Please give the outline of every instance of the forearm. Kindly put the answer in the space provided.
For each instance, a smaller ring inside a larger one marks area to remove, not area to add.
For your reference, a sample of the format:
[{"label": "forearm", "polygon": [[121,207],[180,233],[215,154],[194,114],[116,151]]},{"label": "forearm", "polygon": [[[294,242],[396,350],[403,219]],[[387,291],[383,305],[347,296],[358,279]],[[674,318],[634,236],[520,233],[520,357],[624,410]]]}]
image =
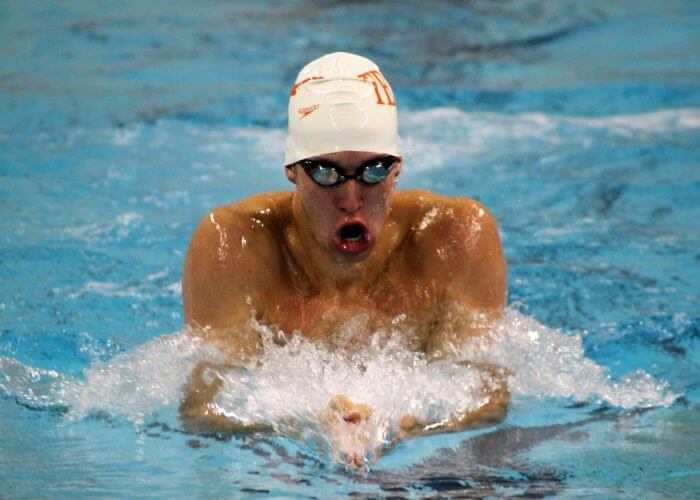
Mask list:
[{"label": "forearm", "polygon": [[244,435],[258,433],[270,432],[274,430],[270,425],[261,423],[245,424],[240,424],[233,421],[219,410],[215,405],[211,404],[192,406],[185,401],[180,405],[180,417],[184,430],[189,433],[205,436],[214,436],[220,438],[228,438],[235,435]]},{"label": "forearm", "polygon": [[472,351],[464,346],[466,342],[476,339],[488,340],[491,330],[501,321],[503,310],[501,302],[497,300],[491,307],[467,308],[455,302],[445,311],[441,322],[430,337],[425,347],[426,358],[431,362],[445,361],[463,365],[477,371],[481,375],[482,389],[481,397],[483,402],[474,410],[439,421],[428,422],[411,415],[404,416],[400,422],[399,435],[406,437],[444,432],[450,432],[484,427],[500,423],[506,418],[509,399],[509,392],[507,388],[508,369],[488,363],[465,360],[464,356]]},{"label": "forearm", "polygon": [[401,419],[398,432],[398,438],[401,439],[437,433],[452,432],[481,428],[497,424],[505,420],[510,396],[507,386],[507,370],[494,365],[463,361],[458,363],[478,370],[481,376],[482,387],[481,394],[481,403],[475,409],[437,421],[429,422],[408,414]]},{"label": "forearm", "polygon": [[[216,373],[216,368],[225,368],[229,369],[233,367],[200,362],[193,371],[189,381],[185,388],[185,397],[179,408],[180,417],[185,431],[196,434],[223,437],[229,437],[233,435],[242,435],[260,432],[268,432],[273,429],[270,425],[258,423],[248,424],[240,424],[232,421],[213,400],[223,383],[223,379]],[[204,380],[203,371],[210,368],[213,379],[209,384]]]},{"label": "forearm", "polygon": [[482,428],[497,424],[505,420],[509,401],[509,391],[503,383],[501,386],[485,395],[485,401],[477,409],[458,415],[454,415],[443,420],[430,422],[417,418],[410,414],[404,416],[400,421],[397,435],[397,439],[406,439],[426,435]]}]

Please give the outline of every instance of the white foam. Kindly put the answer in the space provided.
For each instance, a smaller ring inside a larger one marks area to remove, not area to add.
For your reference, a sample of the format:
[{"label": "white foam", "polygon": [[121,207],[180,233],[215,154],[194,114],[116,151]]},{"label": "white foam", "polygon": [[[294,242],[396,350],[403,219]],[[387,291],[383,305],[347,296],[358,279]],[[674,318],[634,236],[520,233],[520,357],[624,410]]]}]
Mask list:
[{"label": "white foam", "polygon": [[[428,364],[424,357],[408,350],[389,332],[375,332],[369,347],[358,354],[328,349],[322,344],[311,342],[298,335],[293,335],[285,346],[274,344],[275,333],[261,325],[256,325],[265,342],[265,353],[258,368],[253,372],[232,371],[224,374],[224,384],[217,400],[218,406],[240,423],[267,422],[282,430],[296,433],[301,429],[308,436],[322,437],[324,430],[320,419],[329,412],[329,401],[337,395],[345,395],[354,401],[370,405],[374,410],[367,429],[371,438],[366,444],[370,453],[375,452],[390,439],[402,417],[409,414],[426,421],[434,422],[475,409],[481,400],[482,381],[478,370],[450,362]],[[284,423],[290,421],[305,423],[301,427],[297,425],[290,431]]]},{"label": "white foam", "polygon": [[401,112],[402,145],[406,156],[407,172],[430,169],[452,161],[463,165],[475,160],[482,166],[485,160],[494,161],[509,155],[526,156],[531,153],[542,159],[563,149],[597,147],[603,142],[634,139],[642,141],[654,135],[660,135],[693,132],[700,128],[700,108],[666,109],[646,113],[617,115],[602,117],[582,117],[548,114],[537,112],[510,114],[490,112],[468,112],[453,108],[435,108],[424,111]]},{"label": "white foam", "polygon": [[460,354],[472,360],[493,363],[506,367],[512,373],[508,378],[508,385],[513,394],[541,398],[561,398],[598,403],[606,403],[613,406],[626,409],[655,406],[670,406],[679,395],[670,391],[666,382],[658,381],[646,373],[640,370],[626,375],[619,380],[614,380],[607,369],[585,356],[581,337],[577,335],[566,335],[556,330],[544,327],[536,319],[522,314],[513,309],[508,309],[502,324],[493,330],[489,338],[469,341],[459,348]]},{"label": "white foam", "polygon": [[191,334],[190,330],[186,328],[179,333],[160,337],[131,351],[117,355],[109,361],[96,363],[84,370],[85,381],[67,381],[61,385],[59,392],[59,400],[70,407],[69,418],[75,420],[95,412],[100,411],[124,417],[140,423],[160,409],[177,403],[182,397],[182,389],[190,373],[200,360],[219,360],[220,353],[216,348]]},{"label": "white foam", "polygon": [[131,146],[134,142],[140,136],[142,129],[143,125],[139,124],[139,125],[126,128],[119,128],[114,131],[111,140],[114,145],[119,146]]},{"label": "white foam", "polygon": [[[638,139],[645,140],[648,136],[693,132],[700,128],[700,108],[662,109],[645,113],[613,115],[602,117],[569,116],[537,112],[517,113],[479,112],[464,111],[453,107],[442,107],[418,111],[399,109],[402,148],[406,157],[407,173],[438,167],[449,161],[464,162],[472,157],[483,164],[484,155],[495,161],[507,154],[530,151],[545,159],[552,149],[594,147],[602,140]],[[108,129],[102,131],[80,130],[73,132],[82,139],[156,151],[176,137],[179,147],[190,147],[198,152],[199,158],[191,167],[221,174],[213,177],[247,175],[239,168],[226,168],[232,157],[243,158],[246,166],[252,166],[251,171],[263,170],[281,172],[286,129],[248,126],[211,127],[207,126],[183,126],[179,120],[158,120],[148,134],[142,125],[135,125],[116,131]],[[92,234],[97,228],[87,226],[76,230]]]},{"label": "white foam", "polygon": [[130,235],[134,230],[140,226],[143,219],[142,214],[132,211],[117,215],[113,220],[74,227],[68,227],[62,230],[65,235],[82,240],[88,243],[96,243],[108,241],[113,237],[119,239],[123,239]]},{"label": "white foam", "polygon": [[[476,408],[482,403],[482,383],[489,383],[477,369],[452,361],[428,363],[423,356],[407,349],[394,332],[374,332],[368,347],[360,352],[339,351],[296,335],[285,336],[286,346],[279,342],[279,334],[253,322],[264,341],[265,353],[254,368],[218,371],[224,382],[215,402],[224,414],[241,424],[257,422],[271,424],[278,430],[328,443],[330,454],[339,456],[338,436],[329,436],[321,416],[328,413],[329,399],[341,394],[374,408],[373,416],[359,428],[364,435],[363,453],[371,456],[390,441],[402,416],[410,414],[429,422],[436,422]],[[176,405],[183,398],[183,385],[199,360],[224,361],[222,353],[185,329],[181,332],[161,337],[104,362],[95,363],[84,371],[84,380],[64,378],[55,372],[36,370],[6,358],[0,358],[0,391],[19,397],[29,404],[44,406],[58,405],[69,407],[68,421],[99,412],[130,419],[140,424],[160,409]],[[456,359],[493,363],[509,369],[508,383],[515,406],[521,398],[555,398],[567,403],[573,400],[607,404],[624,409],[671,405],[677,397],[663,382],[640,370],[615,380],[604,367],[585,357],[580,337],[553,330],[514,310],[508,310],[501,325],[493,329],[488,339],[472,340],[455,348]],[[359,323],[348,322],[346,335],[364,333]]]},{"label": "white foam", "polygon": [[189,375],[199,360],[221,361],[220,354],[216,348],[191,334],[187,327],[180,332],[159,337],[130,351],[118,354],[108,361],[94,363],[83,371],[84,379],[64,377],[54,371],[41,370],[23,365],[14,359],[0,357],[0,392],[20,398],[25,404],[41,407],[68,407],[67,421],[74,421],[99,412],[128,419],[139,424],[162,408],[175,404],[182,398],[182,389]]},{"label": "white foam", "polygon": [[61,376],[53,370],[42,370],[25,365],[14,359],[0,356],[0,395],[13,396],[21,402],[40,407],[45,407],[58,404],[55,398],[55,387],[57,382],[61,380]]},{"label": "white foam", "polygon": [[[412,132],[433,131],[447,139],[458,138],[467,129],[481,128],[483,137],[490,135],[500,129],[512,136],[523,137],[546,135],[550,131],[563,125],[577,126],[582,128],[608,129],[614,131],[636,131],[657,133],[690,130],[700,128],[700,108],[664,109],[646,113],[613,115],[602,117],[585,117],[550,114],[535,112],[509,114],[492,112],[468,112],[455,108],[448,107],[417,111],[402,112],[402,125]],[[464,128],[451,126],[461,124]],[[469,139],[479,143],[478,139]],[[553,141],[558,137],[551,137]]]}]

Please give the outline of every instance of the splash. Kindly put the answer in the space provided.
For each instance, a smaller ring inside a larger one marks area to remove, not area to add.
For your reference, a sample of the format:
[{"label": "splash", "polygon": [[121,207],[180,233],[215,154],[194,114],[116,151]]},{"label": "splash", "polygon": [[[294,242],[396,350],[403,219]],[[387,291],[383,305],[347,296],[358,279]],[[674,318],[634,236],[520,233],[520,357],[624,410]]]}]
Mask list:
[{"label": "splash", "polygon": [[[332,456],[343,462],[349,446],[360,446],[355,452],[362,456],[375,456],[394,439],[401,419],[408,414],[425,422],[438,422],[476,409],[481,403],[483,385],[481,371],[471,367],[451,362],[428,363],[423,355],[406,349],[396,332],[375,332],[368,347],[360,352],[349,352],[335,349],[308,340],[299,335],[292,335],[284,346],[275,341],[282,335],[262,325],[253,324],[263,338],[265,353],[254,371],[233,370],[222,374],[224,382],[216,403],[228,417],[244,424],[259,422],[271,423],[277,431],[327,445]],[[340,418],[329,406],[339,394],[373,409],[371,417],[360,425],[340,432],[329,420]],[[357,326],[350,322],[346,328]]]},{"label": "splash", "polygon": [[194,336],[189,328],[184,328],[181,332],[160,337],[128,352],[118,354],[108,361],[95,363],[83,371],[83,379],[65,377],[53,370],[42,370],[24,365],[13,359],[0,357],[0,394],[15,397],[19,403],[38,409],[60,410],[66,413],[66,420],[70,422],[101,413],[124,418],[139,424],[143,423],[160,409],[177,403],[182,398],[182,388],[191,372],[199,361],[221,361],[221,354],[217,349],[200,338]]},{"label": "splash", "polygon": [[609,405],[623,409],[671,405],[679,395],[670,391],[667,383],[656,379],[642,370],[636,370],[616,380],[610,375],[607,368],[586,357],[581,336],[564,334],[559,331],[545,327],[536,320],[513,309],[507,309],[503,322],[491,331],[490,336],[467,342],[459,349],[459,355],[467,356],[470,360],[488,362],[507,367],[511,374],[508,378],[508,386],[513,394],[541,399],[555,398]]},{"label": "splash", "polygon": [[[214,402],[223,414],[239,424],[263,423],[271,425],[278,432],[311,441],[341,462],[349,441],[362,448],[358,452],[369,458],[376,456],[393,441],[402,418],[408,414],[427,422],[438,422],[473,410],[482,404],[484,384],[491,383],[482,372],[463,361],[497,364],[508,369],[508,386],[515,405],[521,398],[550,398],[605,404],[623,409],[671,405],[677,397],[664,381],[659,381],[641,370],[614,380],[606,368],[585,357],[581,337],[562,333],[542,325],[532,318],[509,308],[501,323],[482,339],[469,341],[455,348],[455,360],[429,363],[422,354],[408,350],[394,331],[380,331],[373,334],[366,349],[348,352],[310,341],[299,335],[285,335],[253,322],[263,340],[265,352],[255,365],[244,369],[216,369],[216,375],[224,380]],[[96,363],[85,370],[83,379],[66,378],[56,372],[37,370],[7,358],[0,358],[0,393],[16,397],[22,403],[43,408],[58,407],[67,409],[66,419],[71,422],[99,412],[128,419],[140,424],[163,408],[175,406],[183,397],[183,388],[191,372],[200,361],[222,364],[226,360],[221,352],[186,328],[180,332],[160,337],[131,351],[119,354],[109,361]],[[372,408],[371,416],[352,429],[353,436],[335,433],[329,404],[338,394]]]}]

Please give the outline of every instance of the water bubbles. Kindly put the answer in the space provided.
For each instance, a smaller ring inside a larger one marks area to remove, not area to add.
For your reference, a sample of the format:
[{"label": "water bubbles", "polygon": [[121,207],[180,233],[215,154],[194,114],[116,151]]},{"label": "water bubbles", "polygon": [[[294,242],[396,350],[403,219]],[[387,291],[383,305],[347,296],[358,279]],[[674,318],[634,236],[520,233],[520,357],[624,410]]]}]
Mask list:
[{"label": "water bubbles", "polygon": [[[201,360],[213,363],[204,375],[211,381],[216,376],[224,381],[213,402],[214,408],[238,424],[268,424],[277,431],[315,444],[336,458],[348,455],[351,444],[363,458],[376,456],[396,438],[402,420],[408,416],[433,426],[479,408],[498,383],[480,368],[479,363],[504,367],[513,406],[525,399],[553,398],[606,404],[624,409],[653,406],[669,406],[677,397],[665,384],[640,369],[615,380],[609,375],[608,369],[585,357],[581,338],[551,329],[514,310],[507,310],[501,323],[484,338],[466,340],[462,345],[452,346],[456,360],[427,361],[424,355],[407,349],[400,331],[403,321],[393,323],[394,331],[375,331],[362,351],[308,340],[297,332],[284,335],[254,321],[250,323],[263,340],[264,355],[246,368],[225,368],[226,356],[187,328],[175,334],[163,336],[104,362],[96,362],[84,371],[82,380],[65,377],[55,372],[37,370],[8,358],[0,358],[0,392],[36,407],[67,407],[66,420],[70,422],[101,412],[142,424],[161,409],[179,405],[190,373]],[[342,408],[369,408],[355,426],[336,426]],[[362,318],[344,325],[348,336],[367,333]],[[342,396],[345,406],[332,403]]]},{"label": "water bubbles", "polygon": [[667,383],[655,379],[643,371],[632,372],[615,383],[607,369],[585,356],[581,337],[577,335],[566,335],[556,330],[546,328],[533,318],[509,309],[500,325],[492,330],[489,338],[470,340],[460,347],[461,351],[468,354],[472,360],[492,363],[507,367],[511,373],[508,380],[509,389],[516,395],[543,398],[564,398],[595,403],[603,403],[625,409],[653,406],[670,406],[678,396],[670,391]]}]

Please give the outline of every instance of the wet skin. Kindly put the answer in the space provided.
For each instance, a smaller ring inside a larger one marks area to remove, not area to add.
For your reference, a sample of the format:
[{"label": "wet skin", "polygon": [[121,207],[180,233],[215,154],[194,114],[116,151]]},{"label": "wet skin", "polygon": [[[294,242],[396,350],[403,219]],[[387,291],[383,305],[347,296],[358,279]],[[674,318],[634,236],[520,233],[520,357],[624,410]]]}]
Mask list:
[{"label": "wet skin", "polygon": [[[405,334],[405,344],[431,358],[449,357],[463,339],[485,333],[490,321],[497,320],[507,300],[506,267],[494,217],[481,204],[469,199],[440,196],[426,191],[396,191],[394,182],[401,169],[400,163],[385,180],[375,185],[364,185],[352,179],[336,187],[320,187],[299,167],[286,167],[286,175],[296,186],[295,192],[264,193],[230,205],[219,207],[206,215],[196,230],[187,253],[183,281],[183,294],[186,322],[222,348],[230,356],[232,365],[261,353],[260,337],[249,325],[251,317],[285,332],[299,331],[306,337],[337,347],[359,349],[373,331],[393,325]],[[490,424],[504,417],[509,396],[504,387],[485,394],[483,407],[454,421],[435,426],[406,415],[401,430],[405,436]],[[191,382],[180,412],[186,425],[200,431],[208,425],[217,433],[246,431],[215,414],[210,403],[216,392],[200,378]],[[369,417],[372,411],[360,402],[335,398],[329,402],[329,411],[341,415],[340,425],[352,426]],[[343,152],[313,157],[332,161],[350,174],[367,161],[380,155],[364,152]],[[343,323],[361,317],[367,334],[348,339],[342,335]],[[349,464],[359,466],[361,459],[348,450],[347,457]]]}]

